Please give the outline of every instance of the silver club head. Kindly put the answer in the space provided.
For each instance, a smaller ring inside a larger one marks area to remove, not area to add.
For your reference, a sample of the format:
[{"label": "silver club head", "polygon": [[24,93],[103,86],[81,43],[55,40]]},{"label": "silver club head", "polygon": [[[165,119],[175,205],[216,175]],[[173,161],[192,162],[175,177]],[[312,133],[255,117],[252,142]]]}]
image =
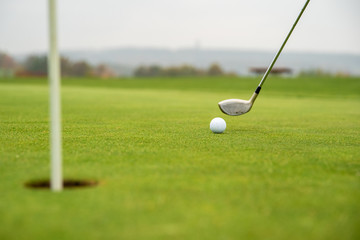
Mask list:
[{"label": "silver club head", "polygon": [[247,100],[235,99],[229,99],[219,102],[218,104],[222,112],[228,115],[235,116],[241,115],[246,113],[251,110],[252,104],[251,102]]},{"label": "silver club head", "polygon": [[218,103],[220,110],[224,113],[228,115],[235,116],[241,115],[246,113],[250,111],[255,100],[258,94],[256,93],[254,93],[250,99],[251,100],[233,99],[224,100]]}]

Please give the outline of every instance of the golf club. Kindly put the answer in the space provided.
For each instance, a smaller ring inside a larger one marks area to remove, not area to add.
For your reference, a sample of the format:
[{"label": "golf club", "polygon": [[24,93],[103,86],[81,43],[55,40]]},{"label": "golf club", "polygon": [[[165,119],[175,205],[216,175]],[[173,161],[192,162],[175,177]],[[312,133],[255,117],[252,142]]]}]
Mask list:
[{"label": "golf club", "polygon": [[289,38],[306,8],[310,0],[307,0],[304,6],[301,11],[292,27],[283,43],[266,71],[263,77],[255,91],[249,100],[235,99],[230,99],[224,100],[218,103],[219,106],[222,112],[228,115],[235,116],[241,115],[246,113],[250,111],[261,89],[261,88],[272,69],[280,54]]}]

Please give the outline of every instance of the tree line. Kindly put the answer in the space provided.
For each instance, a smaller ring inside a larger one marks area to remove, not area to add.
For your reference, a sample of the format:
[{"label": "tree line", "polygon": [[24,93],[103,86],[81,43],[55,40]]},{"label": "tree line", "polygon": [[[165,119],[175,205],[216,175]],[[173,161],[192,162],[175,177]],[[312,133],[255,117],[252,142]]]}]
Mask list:
[{"label": "tree line", "polygon": [[[173,66],[165,67],[157,65],[144,66],[144,65],[135,68],[133,74],[136,77],[177,77],[200,76],[213,76],[236,75],[235,73],[229,73],[224,71],[219,64],[213,63],[208,68],[204,69],[185,64],[178,66]],[[38,77],[47,76],[48,72],[48,60],[46,55],[32,55],[27,57],[22,61],[17,61],[8,54],[0,52],[0,77],[25,76],[36,76]],[[114,71],[104,64],[93,65],[85,61],[73,61],[68,58],[61,56],[60,59],[60,70],[62,76],[77,77],[98,77],[103,78],[116,77]]]},{"label": "tree line", "polygon": [[157,65],[143,66],[145,65],[137,67],[134,72],[134,76],[139,77],[174,77],[197,76],[216,76],[231,75],[235,75],[235,73],[227,73],[223,70],[219,64],[213,63],[206,69],[197,68],[193,66],[184,64],[180,66],[174,66],[164,67]]},{"label": "tree line", "polygon": [[[33,55],[29,56],[24,60],[20,62],[15,61],[12,57],[7,54],[0,52],[0,76],[47,76],[48,72],[47,61],[48,63],[47,56],[43,55],[41,56],[37,55]],[[60,57],[60,70],[62,76],[85,77],[98,77],[102,78],[115,77],[115,73],[107,66],[105,64],[93,65],[85,61],[72,61],[65,57]]]}]

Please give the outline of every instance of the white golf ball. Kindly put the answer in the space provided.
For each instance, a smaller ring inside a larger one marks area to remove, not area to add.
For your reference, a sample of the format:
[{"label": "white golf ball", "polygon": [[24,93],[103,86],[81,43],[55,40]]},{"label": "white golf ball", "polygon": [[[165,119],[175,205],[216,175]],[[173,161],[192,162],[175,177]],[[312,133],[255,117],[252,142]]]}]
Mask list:
[{"label": "white golf ball", "polygon": [[222,133],[224,132],[226,128],[226,124],[225,120],[219,117],[212,119],[212,121],[210,123],[210,128],[213,133]]}]

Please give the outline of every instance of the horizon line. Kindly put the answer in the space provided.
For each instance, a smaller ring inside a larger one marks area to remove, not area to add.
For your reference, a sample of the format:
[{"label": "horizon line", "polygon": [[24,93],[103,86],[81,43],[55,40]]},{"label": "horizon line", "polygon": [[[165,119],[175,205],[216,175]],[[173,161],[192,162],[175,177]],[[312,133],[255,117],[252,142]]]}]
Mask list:
[{"label": "horizon line", "polygon": [[[133,50],[163,50],[171,52],[177,52],[186,50],[207,51],[232,51],[245,52],[268,53],[273,53],[277,50],[247,48],[225,47],[205,47],[187,46],[174,48],[170,47],[146,46],[111,46],[113,47],[89,48],[79,48],[63,49],[59,49],[59,53],[74,52],[99,52],[121,50],[126,50],[124,49]],[[302,50],[286,50],[285,48],[284,54],[288,53],[297,54],[307,54],[330,55],[345,55],[360,56],[360,52],[333,51],[324,51]],[[41,50],[25,51],[21,53],[12,53],[3,49],[0,49],[0,52],[19,57],[19,56],[38,55],[47,54],[47,50]]]}]

